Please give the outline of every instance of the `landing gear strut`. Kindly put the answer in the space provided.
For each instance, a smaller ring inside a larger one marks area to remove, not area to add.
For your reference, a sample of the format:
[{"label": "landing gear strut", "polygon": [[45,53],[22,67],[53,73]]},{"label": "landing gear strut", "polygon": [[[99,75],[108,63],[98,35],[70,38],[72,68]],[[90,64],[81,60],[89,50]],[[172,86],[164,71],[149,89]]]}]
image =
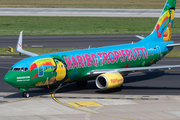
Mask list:
[{"label": "landing gear strut", "polygon": [[29,93],[28,92],[29,88],[19,88],[19,90],[23,92],[22,97],[27,98],[29,98]]},{"label": "landing gear strut", "polygon": [[23,92],[22,97],[27,98],[29,98],[29,93],[27,92]]},{"label": "landing gear strut", "polygon": [[123,85],[123,83],[119,88],[120,91],[122,91]]}]

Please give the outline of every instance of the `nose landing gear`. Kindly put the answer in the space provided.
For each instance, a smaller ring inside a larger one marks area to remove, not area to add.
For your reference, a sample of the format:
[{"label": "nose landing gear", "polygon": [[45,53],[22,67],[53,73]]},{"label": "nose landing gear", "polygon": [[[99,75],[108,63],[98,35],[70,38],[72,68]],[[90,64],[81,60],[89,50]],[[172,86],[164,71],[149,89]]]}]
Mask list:
[{"label": "nose landing gear", "polygon": [[29,88],[19,88],[19,90],[23,92],[22,97],[25,98],[29,98],[29,93],[28,92]]},{"label": "nose landing gear", "polygon": [[27,92],[23,92],[22,97],[27,98],[29,98],[29,93]]}]

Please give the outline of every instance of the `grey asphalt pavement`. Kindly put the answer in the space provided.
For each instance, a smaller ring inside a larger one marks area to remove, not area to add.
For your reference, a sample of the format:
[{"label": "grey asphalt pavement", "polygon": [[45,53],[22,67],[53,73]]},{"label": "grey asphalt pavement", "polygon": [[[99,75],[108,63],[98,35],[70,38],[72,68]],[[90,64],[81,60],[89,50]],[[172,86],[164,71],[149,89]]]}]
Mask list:
[{"label": "grey asphalt pavement", "polygon": [[[163,120],[180,120],[180,78],[180,69],[174,69],[167,71],[159,71],[138,73],[130,74],[124,78],[125,81],[122,92],[118,89],[104,90],[99,90],[95,85],[94,81],[89,81],[87,88],[79,88],[73,83],[65,86],[59,89],[53,94],[51,93],[58,87],[56,86],[49,88],[33,88],[29,90],[30,98],[28,99],[21,98],[22,93],[15,89],[11,86],[4,82],[3,78],[13,64],[27,57],[28,56],[0,56],[0,120],[22,120],[26,119],[41,120],[93,120],[97,119],[110,120]],[[24,43],[30,46],[34,44],[38,45],[43,42],[44,46],[48,48],[49,40],[52,40],[50,47],[55,46],[53,47],[67,46],[71,43],[73,46],[82,47],[89,46],[90,43],[93,47],[105,45],[120,44],[130,43],[139,41],[133,35],[110,35],[108,36],[40,36],[24,37]],[[175,65],[180,64],[180,58],[164,58],[155,65]],[[18,37],[0,37],[0,45],[16,45]],[[179,41],[179,35],[173,35],[173,39],[177,44]]]},{"label": "grey asphalt pavement", "polygon": [[[180,69],[174,69],[164,72],[165,71],[145,72],[141,73],[129,74],[129,75],[125,77],[125,83],[123,87],[124,91],[119,91],[118,89],[112,90],[102,91],[98,89],[95,85],[94,81],[90,81],[88,87],[84,89],[81,89],[77,88],[75,84],[71,84],[63,88],[60,92],[65,93],[70,93],[89,94],[94,94],[98,93],[105,94],[103,93],[120,94],[137,94],[139,95],[146,94],[173,95],[179,95],[180,91],[180,82],[179,78],[180,74]],[[28,56],[10,56],[12,57],[6,56],[0,56],[0,84],[0,92],[16,92],[18,96],[22,92],[19,92],[15,89],[6,83],[4,82],[3,78],[8,71],[11,67],[12,65],[21,60],[27,57]],[[180,58],[164,58],[156,64],[154,65],[176,65],[180,64]],[[41,92],[39,93],[43,92],[40,90],[43,88],[34,88],[36,89],[30,89],[30,93],[35,94],[34,90],[38,93]],[[47,91],[47,88],[42,90]],[[39,92],[36,91],[39,89]]]},{"label": "grey asphalt pavement", "polygon": [[[82,35],[78,36],[23,36],[23,44],[27,45],[27,47],[31,47],[36,46],[47,48],[88,48],[90,44],[91,47],[97,47],[113,45],[121,44],[134,43],[139,41],[140,39],[135,37],[135,35]],[[9,47],[7,46],[16,47],[18,38],[18,36],[10,36],[8,37],[0,37],[0,48]],[[174,41],[174,43],[180,43],[180,34],[173,34],[172,37],[172,41]],[[148,35],[144,35],[142,36],[146,36]]]},{"label": "grey asphalt pavement", "polygon": [[[93,120],[97,119],[110,120],[164,120],[180,120],[180,95],[180,82],[179,78],[180,74],[180,69],[174,69],[165,72],[159,71],[147,73],[143,73],[131,74],[125,77],[125,81],[122,92],[118,89],[106,90],[102,91],[95,87],[94,81],[90,81],[86,88],[77,88],[75,84],[70,84],[59,89],[53,94],[52,93],[55,88],[50,89],[44,88],[34,88],[29,90],[30,98],[28,99],[21,98],[22,93],[16,90],[4,82],[3,78],[6,73],[11,67],[14,63],[26,57],[27,56],[0,56],[0,111],[0,120],[22,120],[26,119],[31,120],[73,120]],[[156,64],[160,65],[179,64],[180,62],[180,58],[164,58]]]}]

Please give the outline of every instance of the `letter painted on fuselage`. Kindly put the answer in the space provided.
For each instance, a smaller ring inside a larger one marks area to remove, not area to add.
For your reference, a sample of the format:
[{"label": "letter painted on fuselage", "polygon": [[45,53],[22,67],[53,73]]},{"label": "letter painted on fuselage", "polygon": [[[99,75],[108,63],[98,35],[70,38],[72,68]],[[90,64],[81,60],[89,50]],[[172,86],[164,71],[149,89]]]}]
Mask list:
[{"label": "letter painted on fuselage", "polygon": [[86,54],[88,53],[79,55],[78,54],[73,56],[73,55],[69,57],[69,56],[64,57],[65,61],[65,62],[67,65],[67,69],[83,68],[88,67],[94,66],[98,66],[98,64],[102,65],[118,63],[118,62],[133,61],[131,60],[136,61],[138,57],[138,60],[144,59],[148,59],[148,55],[147,51],[145,47],[137,47],[137,48],[114,50],[105,52],[101,52]]}]

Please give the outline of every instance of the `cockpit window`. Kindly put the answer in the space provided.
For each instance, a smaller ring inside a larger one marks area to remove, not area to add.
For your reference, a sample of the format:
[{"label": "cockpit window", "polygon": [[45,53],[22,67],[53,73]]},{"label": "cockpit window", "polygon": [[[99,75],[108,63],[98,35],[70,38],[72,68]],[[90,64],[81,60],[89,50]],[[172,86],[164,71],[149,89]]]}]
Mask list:
[{"label": "cockpit window", "polygon": [[21,68],[14,68],[14,71],[20,71]]},{"label": "cockpit window", "polygon": [[29,70],[27,69],[29,68],[25,67],[25,71]]},{"label": "cockpit window", "polygon": [[13,67],[10,69],[13,71],[27,71],[28,69],[28,67],[19,68]]}]

